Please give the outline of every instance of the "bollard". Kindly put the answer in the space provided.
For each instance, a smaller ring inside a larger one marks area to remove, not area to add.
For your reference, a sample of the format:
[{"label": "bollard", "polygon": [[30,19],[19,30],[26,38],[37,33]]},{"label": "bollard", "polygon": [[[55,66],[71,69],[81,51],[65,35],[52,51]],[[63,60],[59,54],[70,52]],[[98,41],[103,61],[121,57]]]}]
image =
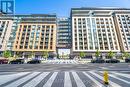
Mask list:
[{"label": "bollard", "polygon": [[108,85],[109,84],[108,80],[109,76],[108,78],[108,72],[106,71],[104,71],[104,84]]}]

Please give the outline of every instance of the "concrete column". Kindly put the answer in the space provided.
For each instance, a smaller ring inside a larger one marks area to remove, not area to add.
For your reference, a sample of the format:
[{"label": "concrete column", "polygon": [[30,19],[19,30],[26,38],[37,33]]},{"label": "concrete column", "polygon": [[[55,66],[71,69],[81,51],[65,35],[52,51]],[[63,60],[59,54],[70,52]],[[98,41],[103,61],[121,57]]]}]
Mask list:
[{"label": "concrete column", "polygon": [[16,52],[15,51],[13,57],[17,56],[16,55]]},{"label": "concrete column", "polygon": [[23,59],[25,54],[25,53],[23,51],[22,56]]},{"label": "concrete column", "polygon": [[92,55],[92,59],[96,59],[96,58],[95,54],[90,54]]},{"label": "concrete column", "polygon": [[105,54],[102,54],[102,59],[106,59]]}]

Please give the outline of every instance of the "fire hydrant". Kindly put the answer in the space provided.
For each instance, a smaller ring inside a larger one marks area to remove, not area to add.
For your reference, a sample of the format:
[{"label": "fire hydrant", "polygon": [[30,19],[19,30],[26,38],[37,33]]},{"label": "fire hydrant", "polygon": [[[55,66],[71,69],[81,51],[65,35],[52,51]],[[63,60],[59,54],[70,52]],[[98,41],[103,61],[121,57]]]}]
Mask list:
[{"label": "fire hydrant", "polygon": [[109,83],[108,79],[109,81],[109,79],[107,70],[106,72],[105,70],[103,76],[104,74],[104,84],[108,85]]}]

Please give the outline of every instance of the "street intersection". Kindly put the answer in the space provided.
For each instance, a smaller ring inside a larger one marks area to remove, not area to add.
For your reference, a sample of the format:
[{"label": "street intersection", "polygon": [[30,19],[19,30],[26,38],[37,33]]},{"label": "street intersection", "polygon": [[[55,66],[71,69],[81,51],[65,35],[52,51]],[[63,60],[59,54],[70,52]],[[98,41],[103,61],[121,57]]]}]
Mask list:
[{"label": "street intersection", "polygon": [[[72,64],[68,63],[70,64],[62,63],[58,64],[52,63],[54,64],[49,63],[37,64],[6,64],[0,65],[0,87],[130,87],[130,64],[126,63],[108,64],[102,63],[104,64],[95,64],[89,63],[85,64],[81,64],[73,63],[72,61]],[[103,81],[103,74],[106,70],[108,71],[109,79],[109,85],[105,85]]]}]

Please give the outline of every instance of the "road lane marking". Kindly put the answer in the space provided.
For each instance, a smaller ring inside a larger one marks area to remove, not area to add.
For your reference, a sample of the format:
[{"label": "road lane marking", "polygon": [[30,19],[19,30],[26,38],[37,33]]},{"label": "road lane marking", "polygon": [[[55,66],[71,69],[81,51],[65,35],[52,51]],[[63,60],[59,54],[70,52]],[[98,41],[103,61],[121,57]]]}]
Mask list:
[{"label": "road lane marking", "polygon": [[100,67],[98,68],[105,69],[109,69],[106,67]]},{"label": "road lane marking", "polygon": [[108,66],[111,67],[116,67],[114,66]]},{"label": "road lane marking", "polygon": [[4,87],[16,87],[25,82],[39,74],[41,72],[35,72],[27,76],[16,81]]},{"label": "road lane marking", "polygon": [[[101,80],[103,80],[103,77],[95,73],[96,72],[89,71],[89,72],[97,77]],[[110,80],[109,81],[110,85],[113,87],[121,87],[121,86],[115,83]]]},{"label": "road lane marking", "polygon": [[86,87],[82,81],[79,77],[76,72],[72,72],[72,74],[77,85],[77,87]]},{"label": "road lane marking", "polygon": [[34,87],[38,85],[50,72],[44,72],[38,76],[23,86],[24,87]]},{"label": "road lane marking", "polygon": [[54,72],[52,76],[50,78],[45,84],[43,87],[51,87],[51,86],[53,83],[58,73],[59,72]]},{"label": "road lane marking", "polygon": [[92,77],[85,72],[82,73],[85,75],[95,83],[96,83],[97,87],[103,87],[103,85]]},{"label": "road lane marking", "polygon": [[0,85],[1,85],[10,81],[18,78],[25,75],[31,73],[29,72],[22,72],[20,73],[8,75],[4,75],[0,76]]},{"label": "road lane marking", "polygon": [[69,72],[65,72],[64,85],[64,87],[72,87],[71,81],[70,77]]}]

